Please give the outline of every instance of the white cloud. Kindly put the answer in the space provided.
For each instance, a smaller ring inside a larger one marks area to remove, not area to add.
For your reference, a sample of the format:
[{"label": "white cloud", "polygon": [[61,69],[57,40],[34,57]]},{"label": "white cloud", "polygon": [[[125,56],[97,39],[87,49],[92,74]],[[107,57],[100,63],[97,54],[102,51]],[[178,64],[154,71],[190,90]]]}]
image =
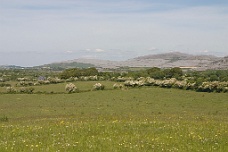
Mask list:
[{"label": "white cloud", "polygon": [[69,51],[65,51],[65,53],[73,53],[73,51],[67,50]]},{"label": "white cloud", "polygon": [[20,52],[27,51],[61,52],[65,50],[76,50],[74,51],[66,51],[69,55],[76,54],[89,54],[103,56],[111,58],[113,54],[118,52],[114,50],[123,50],[117,58],[127,58],[133,53],[125,53],[130,50],[136,54],[149,54],[150,52],[157,53],[164,52],[170,50],[179,50],[187,53],[207,48],[212,53],[218,50],[227,56],[228,45],[227,41],[228,29],[228,9],[227,5],[189,6],[181,7],[175,2],[171,4],[153,3],[150,1],[138,1],[122,0],[105,2],[94,0],[77,1],[73,0],[54,0],[46,1],[42,0],[38,1],[24,0],[0,0],[2,2],[0,6],[0,52],[11,52],[16,51]]},{"label": "white cloud", "polygon": [[89,52],[92,50],[90,49],[84,49]]},{"label": "white cloud", "polygon": [[201,51],[204,53],[208,53],[210,51],[206,50]]},{"label": "white cloud", "polygon": [[95,52],[99,53],[102,52],[107,52],[105,50],[99,49],[95,49]]},{"label": "white cloud", "polygon": [[88,48],[84,50],[91,53],[99,53],[106,52],[106,50],[100,49],[99,48],[95,49],[91,49]]},{"label": "white cloud", "polygon": [[202,50],[197,50],[190,53],[201,54],[206,54],[210,53],[210,51],[206,49]]},{"label": "white cloud", "polygon": [[159,49],[155,47],[151,47],[147,50],[150,51],[158,51]]}]

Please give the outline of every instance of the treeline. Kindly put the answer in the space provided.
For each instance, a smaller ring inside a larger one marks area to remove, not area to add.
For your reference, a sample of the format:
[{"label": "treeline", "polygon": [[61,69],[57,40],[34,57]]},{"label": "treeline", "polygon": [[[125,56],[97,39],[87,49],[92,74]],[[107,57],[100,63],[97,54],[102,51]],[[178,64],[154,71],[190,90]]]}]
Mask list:
[{"label": "treeline", "polygon": [[150,69],[127,73],[126,76],[128,76],[132,77],[136,79],[140,77],[150,77],[156,79],[164,80],[166,79],[175,78],[178,80],[183,80],[186,78],[188,78],[190,82],[195,82],[198,84],[202,84],[202,82],[206,82],[219,81],[221,82],[228,81],[228,70],[215,70],[197,71],[187,71],[183,72],[182,69],[177,67],[169,69],[163,69],[155,67],[154,68],[150,68]]},{"label": "treeline", "polygon": [[0,72],[0,82],[3,81],[15,81],[19,78],[26,77],[26,78],[31,80],[40,76],[49,77],[55,77],[59,75],[59,73],[54,71],[49,70],[35,69],[1,69]]},{"label": "treeline", "polygon": [[188,72],[187,71],[186,76],[194,78],[191,80],[193,81],[198,81],[196,82],[207,81],[228,81],[228,70],[207,70],[205,71],[194,71]]},{"label": "treeline", "polygon": [[145,70],[135,71],[131,71],[122,73],[112,72],[98,72],[96,68],[81,69],[77,68],[67,69],[60,73],[60,78],[65,79],[67,79],[71,77],[90,76],[92,76],[96,75],[105,77],[106,79],[119,76],[123,76],[136,78],[143,77],[151,77],[155,79],[161,79],[174,78],[181,79],[182,74],[183,76],[183,71],[179,68],[164,69],[160,69],[160,68],[159,68],[156,67]]},{"label": "treeline", "polygon": [[195,82],[200,85],[203,82],[221,81],[220,82],[228,81],[228,70],[217,70],[195,71],[188,71],[183,72],[181,68],[176,67],[168,69],[164,69],[155,67],[147,69],[135,71],[121,72],[99,72],[96,68],[92,67],[93,68],[86,68],[82,69],[80,68],[76,68],[66,69],[61,72],[55,72],[50,70],[46,70],[18,69],[4,70],[0,70],[0,82],[16,80],[19,78],[25,78],[29,80],[33,81],[37,80],[40,76],[45,77],[45,78],[52,77],[56,78],[57,77],[61,79],[78,78],[84,76],[95,76],[104,77],[101,79],[110,80],[114,77],[116,78],[119,77],[131,77],[135,79],[142,77],[150,77],[155,79],[164,80],[172,78],[174,78],[178,80],[183,80],[187,77],[190,82]]},{"label": "treeline", "polygon": [[155,79],[159,79],[163,80],[164,79],[175,78],[179,80],[180,79],[182,79],[183,73],[182,69],[177,67],[172,68],[168,69],[163,69],[156,67],[151,68],[146,70],[143,70],[131,72],[126,73],[126,76],[130,77],[134,77],[132,78],[136,79],[140,77],[150,77]]},{"label": "treeline", "polygon": [[153,67],[148,69],[136,71],[130,71],[121,73],[115,72],[100,72],[95,68],[80,69],[78,68],[67,69],[60,73],[60,78],[63,79],[67,79],[71,77],[90,76],[95,76],[93,75],[102,76],[106,79],[111,79],[112,77],[116,77],[120,76],[125,77],[131,77],[135,79],[142,77],[150,77],[156,79],[164,80],[167,79],[174,78],[178,80],[182,80],[187,77],[191,77],[191,81],[195,81],[195,82],[199,83],[207,81],[228,81],[228,70],[216,70],[196,71],[191,71],[183,72],[181,68],[177,67],[172,68],[168,69],[162,69],[157,67]]},{"label": "treeline", "polygon": [[60,73],[60,75],[59,75],[61,79],[67,79],[73,77],[89,76],[94,76],[99,74],[98,70],[95,68],[79,69],[81,68],[73,68],[71,69],[67,69]]},{"label": "treeline", "polygon": [[42,85],[54,84],[58,83],[80,81],[102,81],[107,80],[119,82],[123,82],[125,86],[129,87],[142,86],[158,86],[168,88],[178,88],[182,89],[199,91],[208,92],[228,92],[228,70],[218,70],[196,71],[182,71],[182,69],[177,67],[168,69],[154,67],[150,68],[136,71],[120,72],[100,72],[95,68],[84,68],[86,69],[76,68],[66,69],[61,72],[46,71],[34,70],[16,70],[18,69],[11,70],[0,70],[0,87],[10,87],[9,92],[14,92],[14,88],[11,87],[11,82],[7,83],[7,81],[14,81],[18,82],[12,87],[22,87],[20,91],[21,92],[32,92],[29,90],[25,90],[23,87],[29,87],[33,86]]}]

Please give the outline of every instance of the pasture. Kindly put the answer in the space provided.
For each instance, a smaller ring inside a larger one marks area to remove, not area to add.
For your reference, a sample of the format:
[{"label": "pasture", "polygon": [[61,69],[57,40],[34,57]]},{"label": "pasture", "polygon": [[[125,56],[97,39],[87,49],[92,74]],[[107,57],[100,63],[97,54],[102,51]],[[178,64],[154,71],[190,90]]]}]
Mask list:
[{"label": "pasture", "polygon": [[64,92],[65,83],[55,84],[40,86],[35,86],[34,94],[0,94],[0,151],[100,151],[136,151],[203,151],[228,151],[228,93],[212,93],[198,92],[175,89],[166,89],[154,87],[146,87],[117,90],[112,89],[113,82],[101,82],[107,87],[102,91],[90,91],[92,86],[95,82],[75,82],[81,93],[68,94]]}]

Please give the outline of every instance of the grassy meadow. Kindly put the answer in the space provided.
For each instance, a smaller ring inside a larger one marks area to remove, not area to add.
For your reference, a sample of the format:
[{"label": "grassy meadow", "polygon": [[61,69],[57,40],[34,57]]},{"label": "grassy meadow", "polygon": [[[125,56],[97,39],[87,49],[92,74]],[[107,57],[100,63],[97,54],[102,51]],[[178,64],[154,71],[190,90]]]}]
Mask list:
[{"label": "grassy meadow", "polygon": [[[130,88],[132,89],[116,90],[112,89],[113,82],[101,82],[107,87],[102,91],[90,91],[94,82],[75,82],[81,93],[66,94],[64,88],[66,83],[55,84],[40,86],[35,86],[34,94],[0,94],[0,152],[9,151],[72,151],[113,151],[117,152],[128,151],[132,152],[147,151],[165,151],[169,152],[180,151],[195,151],[204,152],[212,151],[219,152],[228,151],[228,93],[210,93],[198,92],[174,89],[166,89],[154,87]],[[40,91],[48,93],[36,93]]]}]

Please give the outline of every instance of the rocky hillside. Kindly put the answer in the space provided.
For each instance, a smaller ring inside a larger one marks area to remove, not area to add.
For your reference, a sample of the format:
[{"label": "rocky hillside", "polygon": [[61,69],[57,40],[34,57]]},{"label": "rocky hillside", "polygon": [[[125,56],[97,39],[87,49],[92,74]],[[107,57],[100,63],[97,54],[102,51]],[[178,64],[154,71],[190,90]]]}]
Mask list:
[{"label": "rocky hillside", "polygon": [[89,63],[95,65],[96,67],[107,68],[129,67],[155,67],[164,68],[173,67],[192,68],[202,70],[208,69],[213,67],[214,69],[218,69],[222,68],[223,69],[228,67],[227,59],[227,57],[222,58],[214,56],[208,55],[193,55],[177,52],[174,52],[170,53],[142,56],[124,61],[110,61],[106,60],[86,59],[79,59],[73,60],[74,62]]},{"label": "rocky hillside", "polygon": [[168,67],[174,67],[193,68],[204,68],[204,69],[208,68],[208,65],[220,59],[221,58],[213,56],[205,55],[191,55],[183,53],[177,52],[173,52],[171,53],[159,54],[155,55],[151,55],[143,56],[128,60],[129,61],[125,61],[125,65],[126,64],[129,66],[136,66],[155,67],[165,68]]},{"label": "rocky hillside", "polygon": [[209,64],[209,67],[212,69],[226,69],[227,71],[228,67],[228,56],[227,56],[225,57],[224,57]]},{"label": "rocky hillside", "polygon": [[38,68],[43,68],[41,67],[47,68],[56,69],[75,68],[75,67],[82,68],[94,67],[98,68],[102,70],[107,69],[115,69],[123,67],[157,67],[162,68],[179,67],[189,69],[203,70],[210,69],[228,69],[228,56],[224,57],[219,57],[208,55],[193,55],[177,52],[173,52],[169,53],[151,55],[141,56],[131,59],[129,59],[125,61],[112,61],[108,60],[90,59],[82,59],[68,60],[68,61],[49,64],[38,66]]},{"label": "rocky hillside", "polygon": [[[224,69],[228,70],[228,56],[224,57],[218,57],[210,55],[193,55],[177,52],[170,52],[172,53],[167,53],[151,55],[141,56],[131,59],[129,59],[125,61],[112,61],[108,60],[90,59],[78,59],[61,62],[48,64],[39,66],[32,68],[49,68],[59,70],[69,68],[77,68],[75,67],[82,68],[95,67],[101,69],[116,69],[122,67],[157,67],[161,68],[180,67],[184,69],[194,69],[198,70],[215,69]],[[0,66],[0,69],[21,69],[25,67],[11,66]]]},{"label": "rocky hillside", "polygon": [[71,68],[87,68],[96,66],[90,63],[84,63],[71,61],[67,61],[65,62],[60,62],[48,64],[43,65],[35,67],[33,68],[49,68],[55,70],[61,70]]}]

